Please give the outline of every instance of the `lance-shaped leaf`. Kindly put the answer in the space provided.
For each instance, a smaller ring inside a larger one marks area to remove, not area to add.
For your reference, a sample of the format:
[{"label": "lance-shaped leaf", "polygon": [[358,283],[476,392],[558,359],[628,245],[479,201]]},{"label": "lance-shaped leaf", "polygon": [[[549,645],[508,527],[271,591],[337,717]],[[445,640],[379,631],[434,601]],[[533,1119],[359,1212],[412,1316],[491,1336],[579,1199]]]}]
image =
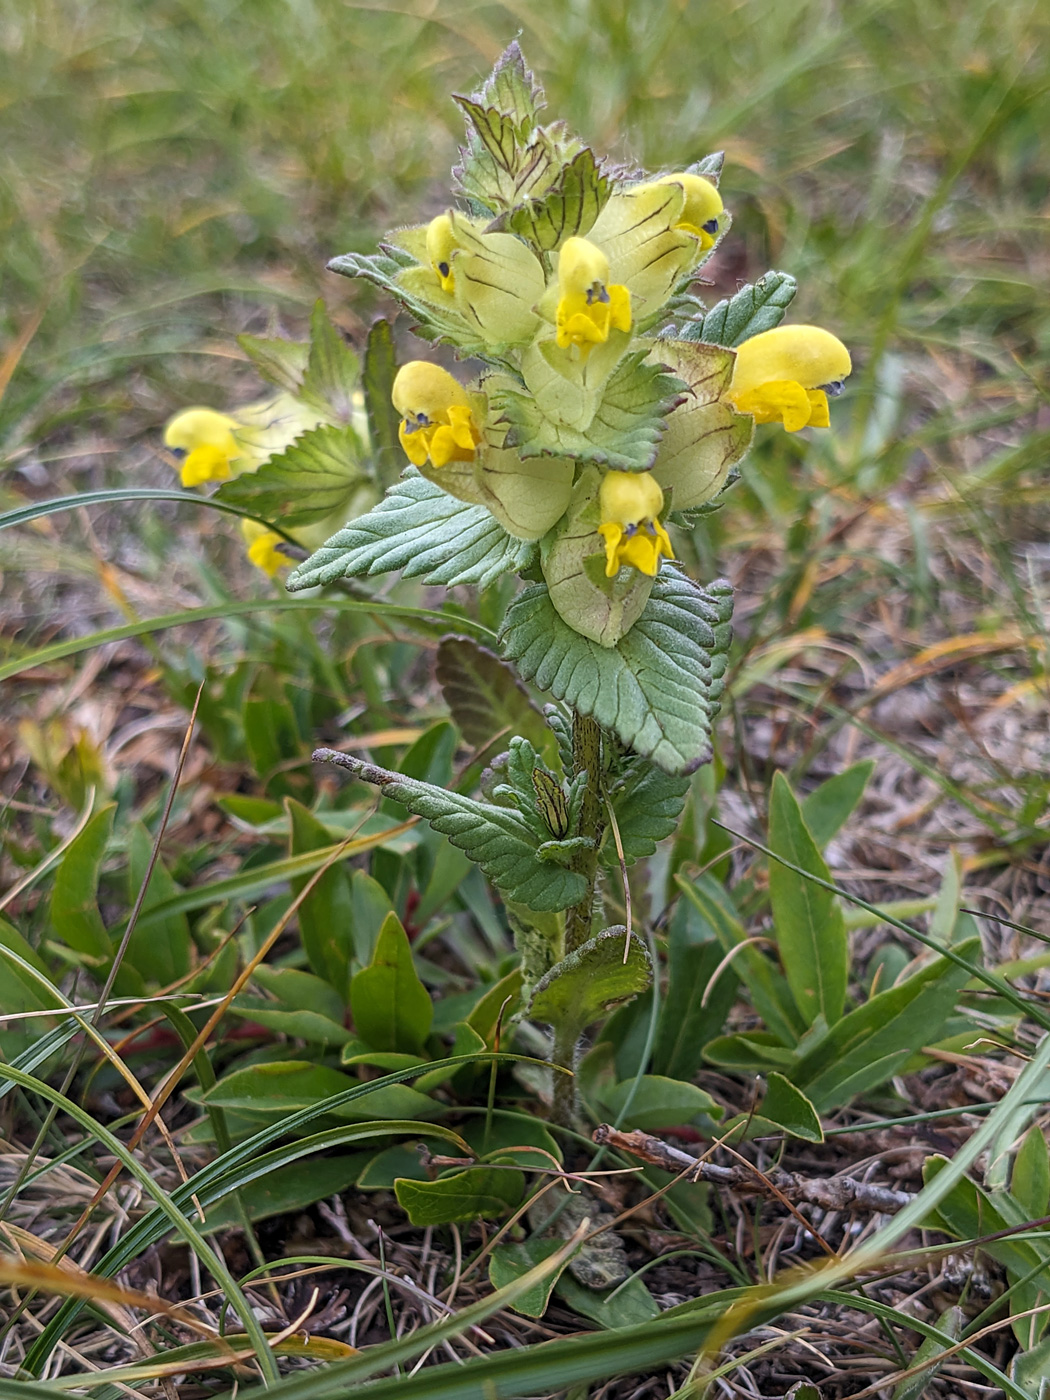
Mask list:
[{"label": "lance-shaped leaf", "polygon": [[508,426],[506,446],[516,448],[522,458],[546,455],[572,457],[581,462],[591,462],[620,470],[646,470],[652,463],[670,411],[681,401],[685,384],[658,365],[643,363],[645,351],[627,354],[606,383],[600,402],[585,432],[543,415],[534,399],[516,385],[509,376],[493,376],[484,382],[493,410]]},{"label": "lance-shaped leaf", "polygon": [[402,469],[403,457],[398,438],[399,416],[392,403],[392,389],[398,366],[390,323],[380,318],[371,326],[366,343],[362,381],[369,432],[379,481],[384,487],[393,484]]},{"label": "lance-shaped leaf", "polygon": [[468,505],[448,495],[411,468],[374,509],[349,524],[289,575],[290,592],[331,583],[339,578],[402,570],[406,577],[424,576],[424,582],[449,585],[469,583],[484,587],[505,573],[526,567],[535,549],[530,543],[511,537],[484,507]]},{"label": "lance-shaped leaf", "polygon": [[[686,775],[668,774],[645,759],[634,757],[627,764],[619,782],[610,795],[612,801],[625,861],[629,864],[653,854],[657,842],[672,834],[677,826],[689,786],[689,779]],[[603,853],[610,862],[616,860],[617,855],[613,841],[607,836]]]},{"label": "lance-shaped leaf", "polygon": [[685,395],[669,417],[651,471],[663,490],[671,493],[671,507],[676,511],[696,509],[714,498],[724,488],[733,465],[746,454],[754,431],[754,418],[736,413],[731,403],[724,397],[733,372],[734,357],[729,350],[711,345],[661,339],[654,344],[650,359],[667,367],[687,386]]},{"label": "lance-shaped leaf", "polygon": [[610,181],[602,172],[593,152],[585,147],[565,166],[555,184],[541,198],[532,198],[494,220],[489,227],[490,231],[506,229],[526,239],[544,251],[551,251],[560,247],[571,236],[586,236],[609,197]]},{"label": "lance-shaped leaf", "polygon": [[744,286],[731,298],[720,302],[703,316],[685,323],[678,331],[679,339],[729,347],[736,346],[755,335],[779,325],[798,288],[794,277],[784,272],[769,271],[757,283]]},{"label": "lance-shaped leaf", "polygon": [[470,857],[493,883],[511,899],[539,911],[563,909],[579,901],[587,891],[585,877],[539,855],[537,836],[524,817],[509,808],[492,806],[448,790],[385,770],[346,754],[320,749],[314,754],[315,760],[334,762],[361,780],[379,786],[384,795],[425,819]]},{"label": "lance-shaped leaf", "polygon": [[353,429],[348,427],[323,426],[304,433],[290,446],[264,463],[256,473],[247,473],[223,483],[217,494],[222,500],[251,509],[264,516],[281,519],[287,525],[307,525],[321,520],[350,505],[362,486],[370,481],[361,463],[362,446]]},{"label": "lance-shaped leaf", "polygon": [[723,579],[703,591],[678,572],[665,566],[656,580],[643,615],[613,648],[605,648],[574,631],[555,611],[544,584],[527,587],[508,608],[502,633],[503,653],[516,662],[521,675],[616,733],[623,743],[672,774],[691,771],[708,759],[710,726],[721,696],[731,634],[732,590]]},{"label": "lance-shaped leaf", "polygon": [[360,360],[328,317],[321,299],[315,303],[311,318],[309,355],[300,393],[303,400],[337,424],[346,424],[350,422],[360,397]]}]

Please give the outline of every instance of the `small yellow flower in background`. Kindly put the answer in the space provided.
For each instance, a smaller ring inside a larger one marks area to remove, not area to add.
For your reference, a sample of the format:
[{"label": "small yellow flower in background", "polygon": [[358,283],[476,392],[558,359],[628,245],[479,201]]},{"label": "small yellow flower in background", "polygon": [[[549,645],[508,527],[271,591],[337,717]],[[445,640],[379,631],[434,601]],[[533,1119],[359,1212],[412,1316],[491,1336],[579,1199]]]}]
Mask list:
[{"label": "small yellow flower in background", "polygon": [[242,454],[234,434],[239,425],[235,419],[211,409],[203,408],[190,408],[176,415],[167,425],[163,440],[166,447],[186,454],[181,466],[181,481],[184,486],[191,487],[210,481],[223,481],[232,475],[231,463]]},{"label": "small yellow flower in background", "polygon": [[423,361],[410,361],[399,370],[392,387],[392,402],[403,419],[399,428],[399,441],[412,464],[420,468],[428,460],[438,469],[453,461],[473,461],[481,435],[475,422],[466,390],[452,375],[439,366]]},{"label": "small yellow flower in background", "polygon": [[629,565],[650,576],[656,576],[661,555],[673,560],[674,554],[668,534],[658,518],[664,503],[662,489],[648,472],[637,473],[610,471],[603,478],[599,492],[600,523],[598,530],[606,546],[606,577],[614,578],[622,565]]},{"label": "small yellow flower in background", "polygon": [[251,563],[273,578],[281,568],[289,567],[292,561],[277,548],[282,542],[281,536],[255,521],[242,519],[240,523],[243,537],[247,546],[248,557]]},{"label": "small yellow flower in background", "polygon": [[740,412],[752,415],[757,423],[781,422],[787,431],[794,432],[807,426],[828,427],[830,423],[827,395],[838,396],[852,368],[848,350],[833,334],[819,327],[799,325],[779,327],[759,334],[737,347],[734,370],[727,396]]},{"label": "small yellow flower in background", "polygon": [[570,237],[561,248],[558,263],[557,345],[564,350],[573,344],[578,347],[582,357],[586,358],[593,346],[607,342],[610,328],[629,332],[632,325],[630,292],[622,285],[609,285],[609,263],[604,253],[594,244],[580,237]]},{"label": "small yellow flower in background", "polygon": [[673,227],[696,236],[705,251],[712,247],[719,228],[718,216],[723,212],[724,204],[717,188],[712,182],[701,176],[688,173],[676,173],[660,177],[652,183],[659,185],[677,184],[685,191],[685,201],[680,218]]},{"label": "small yellow flower in background", "polygon": [[457,246],[453,224],[448,213],[436,216],[426,228],[426,250],[432,268],[439,280],[442,291],[452,295],[456,281],[452,269],[452,253]]}]

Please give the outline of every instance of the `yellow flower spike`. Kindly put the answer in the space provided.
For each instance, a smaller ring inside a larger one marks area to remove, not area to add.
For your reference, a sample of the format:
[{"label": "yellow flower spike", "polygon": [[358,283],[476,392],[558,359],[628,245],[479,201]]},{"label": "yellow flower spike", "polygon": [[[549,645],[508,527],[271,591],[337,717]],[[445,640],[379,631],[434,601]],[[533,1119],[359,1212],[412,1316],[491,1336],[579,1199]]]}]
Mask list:
[{"label": "yellow flower spike", "polygon": [[659,185],[677,184],[684,189],[685,199],[680,220],[673,226],[697,237],[705,251],[712,247],[718,232],[718,215],[722,213],[724,205],[718,190],[712,182],[701,176],[688,173],[679,173],[662,176],[652,183]]},{"label": "yellow flower spike", "polygon": [[241,529],[250,562],[272,578],[282,569],[290,566],[291,560],[278,549],[282,537],[255,521],[242,519]]},{"label": "yellow flower spike", "polygon": [[664,503],[663,492],[654,477],[647,472],[635,473],[610,471],[603,477],[599,493],[600,524],[597,530],[606,543],[606,577],[613,578],[625,563],[651,577],[657,575],[661,555],[673,560],[674,554],[668,534],[658,518]]},{"label": "yellow flower spike", "polygon": [[629,332],[631,327],[630,293],[625,286],[609,285],[609,262],[602,250],[585,239],[573,236],[566,241],[559,252],[558,283],[559,296],[556,315],[556,337],[559,348],[577,347],[585,360],[594,345],[606,343],[611,328]]},{"label": "yellow flower spike", "polygon": [[180,473],[182,484],[189,488],[212,480],[221,481],[232,475],[231,463],[241,455],[241,450],[234,436],[234,431],[238,426],[236,420],[214,410],[203,408],[190,408],[176,415],[166,426],[163,440],[166,447],[185,454]]},{"label": "yellow flower spike", "polygon": [[392,402],[402,418],[399,430],[399,441],[412,464],[420,468],[428,460],[438,469],[453,461],[473,461],[481,434],[474,420],[467,392],[453,376],[439,366],[423,361],[410,361],[399,370],[392,389]]},{"label": "yellow flower spike", "polygon": [[727,396],[740,412],[752,415],[757,423],[779,422],[791,433],[806,427],[829,427],[827,395],[838,396],[852,368],[849,351],[832,333],[813,325],[780,326],[745,340],[737,349],[733,374]]},{"label": "yellow flower spike", "polygon": [[447,212],[434,218],[426,228],[426,251],[432,268],[439,280],[443,292],[453,294],[455,286],[455,279],[452,267],[452,253],[457,246],[452,219]]}]

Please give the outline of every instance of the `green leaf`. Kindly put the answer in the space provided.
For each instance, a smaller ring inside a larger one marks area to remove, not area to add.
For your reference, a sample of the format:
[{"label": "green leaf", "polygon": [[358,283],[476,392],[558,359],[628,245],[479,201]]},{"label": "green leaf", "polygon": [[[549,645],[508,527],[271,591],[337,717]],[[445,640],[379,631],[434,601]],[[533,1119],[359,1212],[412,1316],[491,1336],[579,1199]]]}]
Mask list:
[{"label": "green leaf", "polygon": [[[285,1115],[311,1106],[331,1096],[359,1087],[354,1079],[333,1069],[299,1060],[290,1060],[255,1065],[231,1072],[205,1093],[195,1096],[205,1104],[256,1114]],[[397,1120],[424,1119],[440,1116],[443,1107],[405,1084],[392,1084],[367,1092],[348,1103],[330,1110],[330,1117],[352,1122],[388,1119]]]},{"label": "green leaf", "polygon": [[[820,1016],[831,1026],[842,1016],[849,974],[848,938],[840,905],[835,895],[778,861],[769,861],[769,892],[776,938],[786,976],[798,1007],[809,1026]],[[782,773],[774,774],[769,811],[769,843],[771,851],[816,877],[828,882],[831,876],[806,825],[799,804]]]},{"label": "green leaf", "polygon": [[51,900],[51,920],[55,933],[69,947],[76,951],[90,965],[99,968],[108,962],[112,953],[111,942],[97,904],[97,891],[102,861],[112,832],[116,803],[100,808],[68,847],[57,869]]},{"label": "green leaf", "polygon": [[472,95],[472,101],[495,109],[511,119],[517,132],[526,137],[535,124],[538,114],[545,106],[543,91],[527,68],[518,41],[514,39],[502,53],[482,87]]},{"label": "green leaf", "polygon": [[498,1110],[488,1119],[488,1115],[479,1115],[460,1130],[462,1137],[474,1153],[487,1164],[508,1164],[528,1170],[549,1169],[554,1163],[562,1161],[562,1154],[556,1141],[543,1122],[529,1113]]},{"label": "green leaf", "polygon": [[480,1035],[484,1044],[491,1048],[498,1028],[509,1024],[510,1018],[516,1013],[523,983],[523,976],[520,968],[514,968],[485,992],[479,999],[467,1018],[467,1024]]},{"label": "green leaf", "polygon": [[[801,1056],[791,1074],[792,1081],[805,1090],[819,1112],[826,1112],[891,1077],[910,1056],[927,1044],[936,1043],[969,976],[968,969],[938,956],[905,981],[877,994],[833,1025],[818,1045]],[[970,940],[955,950],[963,957],[971,957],[980,950],[979,940]]]},{"label": "green leaf", "polygon": [[679,338],[729,347],[734,347],[757,334],[779,325],[796,292],[797,284],[794,277],[784,272],[769,271],[755,284],[747,284],[731,298],[720,302],[702,317],[686,322],[679,330]]},{"label": "green leaf", "polygon": [[421,1053],[433,1020],[433,1007],[428,993],[416,973],[410,943],[397,915],[390,913],[381,928],[371,963],[355,975],[350,986],[350,1002],[357,1031],[373,1049],[415,1054]]},{"label": "green leaf", "polygon": [[222,499],[272,518],[279,517],[285,525],[300,526],[318,522],[349,506],[370,480],[361,464],[362,448],[354,430],[348,427],[325,425],[305,432],[283,451],[271,457],[254,473],[245,473],[221,484],[218,493]]},{"label": "green leaf", "polygon": [[786,1078],[778,1072],[772,1070],[767,1076],[767,1091],[759,1110],[760,1115],[781,1127],[793,1136],[812,1142],[824,1142],[824,1136],[819,1117],[810,1100]]},{"label": "green leaf", "polygon": [[[587,885],[582,875],[543,860],[538,853],[539,839],[524,817],[513,810],[492,805],[376,767],[347,754],[340,754],[337,761],[361,780],[379,786],[385,795],[422,817],[468,855],[509,898],[541,911],[567,908],[582,898]],[[322,758],[332,751],[319,750],[317,756]]]},{"label": "green leaf", "polygon": [[703,1060],[720,1067],[752,1073],[765,1073],[772,1069],[791,1069],[797,1058],[795,1050],[786,1047],[772,1032],[759,1030],[716,1037],[703,1047]]},{"label": "green leaf", "polygon": [[355,396],[359,395],[361,371],[359,358],[327,316],[323,300],[317,299],[311,317],[309,350],[307,368],[303,378],[300,397],[340,425],[350,424],[355,409]]},{"label": "green leaf", "polygon": [[491,349],[457,310],[434,305],[413,294],[399,281],[401,273],[418,269],[419,265],[411,254],[400,248],[383,243],[378,254],[366,255],[351,253],[334,258],[326,265],[329,271],[350,277],[360,277],[370,282],[400,303],[413,319],[415,332],[427,339],[455,344],[461,353],[485,355]]},{"label": "green leaf", "polygon": [[[899,1382],[892,1392],[892,1400],[919,1400],[939,1371],[944,1358],[944,1344],[937,1338],[925,1337],[911,1360],[911,1367],[926,1363],[930,1363],[919,1373]],[[967,1323],[966,1313],[958,1305],[943,1311],[937,1318],[934,1325],[954,1341],[958,1339]]]},{"label": "green leaf", "polygon": [[412,1224],[420,1227],[471,1222],[479,1218],[499,1219],[520,1204],[524,1191],[524,1174],[516,1169],[493,1167],[472,1167],[435,1181],[419,1182],[406,1179],[395,1180],[394,1187],[398,1202],[408,1215]]},{"label": "green leaf", "polygon": [[1046,1215],[1050,1206],[1050,1158],[1042,1129],[1036,1124],[1029,1129],[1014,1159],[1010,1183],[1010,1192],[1030,1218],[1037,1219]]},{"label": "green leaf", "polygon": [[748,987],[754,1007],[775,1039],[783,1046],[793,1046],[806,1029],[785,979],[771,960],[748,940],[747,934],[735,915],[722,888],[708,875],[691,882],[677,875],[675,881],[718,940],[724,954],[733,953],[732,967]]},{"label": "green leaf", "polygon": [[466,505],[410,468],[380,503],[367,514],[350,523],[290,574],[287,587],[292,591],[328,584],[338,579],[401,570],[405,577],[423,576],[426,583],[451,585],[467,583],[485,587],[505,573],[525,568],[535,552],[532,543],[511,537],[484,506]]},{"label": "green leaf", "polygon": [[555,183],[539,198],[531,199],[501,215],[491,223],[486,231],[508,230],[527,240],[543,251],[551,251],[560,247],[571,236],[586,236],[608,199],[611,187],[592,151],[585,147],[564,167]]},{"label": "green leaf", "polygon": [[818,848],[822,851],[845,823],[861,798],[875,766],[875,759],[867,759],[854,764],[825,781],[811,793],[802,799],[801,808],[803,819]]},{"label": "green leaf", "polygon": [[[337,862],[324,872],[300,906],[298,920],[302,945],[313,972],[333,987],[342,1001],[348,998],[354,944],[351,899],[347,874],[342,864]],[[289,797],[284,800],[290,826],[290,857],[328,848],[333,836],[316,816],[300,803]],[[299,895],[313,875],[290,881],[293,895]]]},{"label": "green leaf", "polygon": [[[251,1220],[257,1221],[304,1210],[311,1205],[348,1189],[354,1184],[373,1154],[360,1152],[347,1155],[297,1162],[270,1172],[263,1178],[248,1185],[239,1192],[240,1201]],[[203,1229],[206,1234],[240,1226],[243,1221],[236,1201],[232,1196],[208,1208]]]},{"label": "green leaf", "polygon": [[580,462],[591,462],[618,470],[639,471],[652,466],[669,411],[682,399],[683,382],[657,365],[644,363],[648,350],[625,355],[609,379],[599,405],[585,433],[543,415],[534,398],[507,376],[494,376],[484,382],[493,414],[509,424],[505,446],[516,448],[522,458],[549,455],[571,457]]},{"label": "green leaf", "polygon": [[[489,1267],[489,1280],[494,1288],[502,1288],[557,1252],[563,1242],[558,1239],[530,1239],[520,1243],[499,1245],[492,1252]],[[515,1301],[514,1310],[529,1317],[540,1318],[544,1315],[554,1286],[561,1274],[559,1269],[538,1282]]]},{"label": "green leaf", "polygon": [[661,1311],[640,1277],[635,1276],[610,1292],[600,1292],[582,1285],[566,1271],[558,1280],[557,1291],[562,1300],[576,1312],[609,1331],[651,1322]]},{"label": "green leaf", "polygon": [[[8,949],[41,975],[35,979],[31,972],[19,966],[13,959],[5,957],[0,950],[0,1012],[10,1015],[23,1011],[43,1010],[61,1006],[65,1003],[57,992],[49,990],[49,974],[43,961],[19,931],[4,919],[0,917],[0,949]],[[42,1028],[38,1025],[32,1033],[32,1040],[37,1040]]]},{"label": "green leaf", "polygon": [[[709,1094],[691,1083],[658,1075],[643,1075],[637,1080],[626,1080],[601,1093],[602,1101],[613,1117],[627,1126],[645,1131],[656,1132],[666,1128],[692,1123],[700,1113],[720,1118],[722,1109]],[[621,1120],[620,1113],[630,1096],[630,1106],[625,1117]]]},{"label": "green leaf", "polygon": [[388,321],[379,318],[370,328],[366,344],[362,382],[371,445],[378,479],[383,486],[391,486],[400,474],[403,458],[398,436],[400,418],[392,403],[392,389],[398,366],[391,328]]},{"label": "green leaf", "polygon": [[[668,774],[644,759],[634,758],[623,765],[618,782],[610,794],[616,818],[625,861],[629,865],[654,853],[657,843],[672,834],[678,825],[690,783],[689,776]],[[610,864],[616,857],[615,845],[607,835],[604,853]]]},{"label": "green leaf", "polygon": [[721,697],[731,631],[732,592],[728,583],[720,579],[703,591],[676,570],[663,567],[639,621],[610,649],[580,636],[555,612],[544,584],[527,587],[508,608],[502,634],[503,653],[516,662],[521,675],[616,733],[623,743],[672,774],[692,770],[708,759],[710,726]]},{"label": "green leaf", "polygon": [[[688,899],[680,899],[675,905],[668,928],[668,964],[667,987],[662,999],[652,1059],[654,1073],[681,1080],[690,1080],[703,1063],[703,1047],[720,1032],[735,999],[739,979],[732,965],[723,966],[724,952],[709,923]],[[716,971],[719,978],[712,984]]]},{"label": "green leaf", "polygon": [[237,336],[237,343],[253,363],[256,370],[263,379],[281,389],[297,395],[301,387],[309,356],[309,345],[280,338],[261,338],[246,334]]},{"label": "green leaf", "polygon": [[491,651],[466,637],[452,635],[444,638],[438,644],[435,673],[446,702],[465,742],[480,749],[500,734],[526,737],[553,764],[557,754],[556,738],[512,669]]},{"label": "green leaf", "polygon": [[[173,913],[159,924],[144,928],[136,927],[129,942],[126,954],[127,961],[146,981],[167,986],[187,976],[191,969],[191,938],[188,919],[184,913]],[[144,880],[151,856],[153,840],[141,823],[135,822],[131,828],[128,839],[128,868],[129,906],[134,903]],[[142,912],[148,911],[181,893],[179,887],[158,857],[142,905]]]},{"label": "green leaf", "polygon": [[1010,1364],[1010,1376],[1032,1400],[1045,1400],[1050,1386],[1050,1336],[1044,1338],[1035,1345],[1017,1353]]},{"label": "green leaf", "polygon": [[351,879],[351,922],[354,952],[359,963],[366,965],[371,961],[380,930],[388,914],[393,913],[393,906],[385,889],[366,870],[355,870]]},{"label": "green leaf", "polygon": [[577,1039],[589,1025],[605,1015],[618,1004],[628,1001],[647,989],[652,981],[652,963],[645,947],[633,933],[626,947],[627,931],[623,926],[613,926],[590,939],[552,968],[536,985],[529,1009],[530,1016],[554,1026],[568,1041],[575,1031]]}]

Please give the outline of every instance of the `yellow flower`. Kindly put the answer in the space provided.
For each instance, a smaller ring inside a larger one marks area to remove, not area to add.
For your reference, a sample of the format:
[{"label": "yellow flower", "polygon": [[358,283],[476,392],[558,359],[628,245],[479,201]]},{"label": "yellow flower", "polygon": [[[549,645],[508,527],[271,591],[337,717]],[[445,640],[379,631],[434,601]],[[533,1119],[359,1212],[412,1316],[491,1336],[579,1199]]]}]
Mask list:
[{"label": "yellow flower", "polygon": [[256,521],[241,519],[241,529],[247,548],[248,557],[251,563],[263,571],[272,579],[280,569],[290,566],[291,560],[277,548],[282,542],[281,536]]},{"label": "yellow flower", "polygon": [[685,201],[679,218],[673,227],[691,234],[697,238],[705,251],[712,247],[719,230],[719,216],[725,208],[718,190],[712,182],[701,176],[688,173],[677,173],[660,177],[652,183],[659,186],[673,184],[681,186],[685,194]]},{"label": "yellow flower", "polygon": [[181,466],[181,481],[184,486],[190,487],[214,480],[225,480],[232,474],[231,465],[242,452],[233,434],[239,423],[231,417],[207,408],[190,408],[176,415],[166,426],[163,442],[169,448],[186,454]]},{"label": "yellow flower", "polygon": [[777,327],[746,340],[737,349],[733,374],[727,396],[740,412],[752,415],[757,423],[781,422],[787,431],[794,432],[807,426],[828,427],[830,423],[827,395],[838,396],[851,370],[851,360],[846,347],[831,333],[818,327],[799,325]]},{"label": "yellow flower", "polygon": [[656,576],[661,556],[674,559],[670,538],[658,517],[663,508],[663,493],[655,479],[647,472],[636,473],[609,471],[603,478],[599,492],[601,520],[598,531],[605,541],[606,555],[606,577],[613,578],[623,564],[630,565],[646,575]]},{"label": "yellow flower", "polygon": [[440,283],[442,291],[450,294],[454,293],[455,280],[452,268],[452,253],[457,247],[454,228],[450,216],[446,213],[436,216],[426,228],[426,250],[432,268]]},{"label": "yellow flower", "polygon": [[398,438],[410,461],[419,468],[428,460],[438,469],[453,461],[473,461],[481,435],[475,422],[466,390],[453,376],[439,366],[423,361],[411,361],[399,370],[392,389],[392,402],[402,417]]},{"label": "yellow flower", "polygon": [[559,348],[578,347],[582,358],[586,359],[594,345],[607,342],[610,328],[629,332],[631,327],[630,292],[622,285],[609,285],[609,263],[604,253],[594,244],[580,237],[570,237],[561,248],[558,263],[558,283],[559,297],[556,314],[557,342]]}]

